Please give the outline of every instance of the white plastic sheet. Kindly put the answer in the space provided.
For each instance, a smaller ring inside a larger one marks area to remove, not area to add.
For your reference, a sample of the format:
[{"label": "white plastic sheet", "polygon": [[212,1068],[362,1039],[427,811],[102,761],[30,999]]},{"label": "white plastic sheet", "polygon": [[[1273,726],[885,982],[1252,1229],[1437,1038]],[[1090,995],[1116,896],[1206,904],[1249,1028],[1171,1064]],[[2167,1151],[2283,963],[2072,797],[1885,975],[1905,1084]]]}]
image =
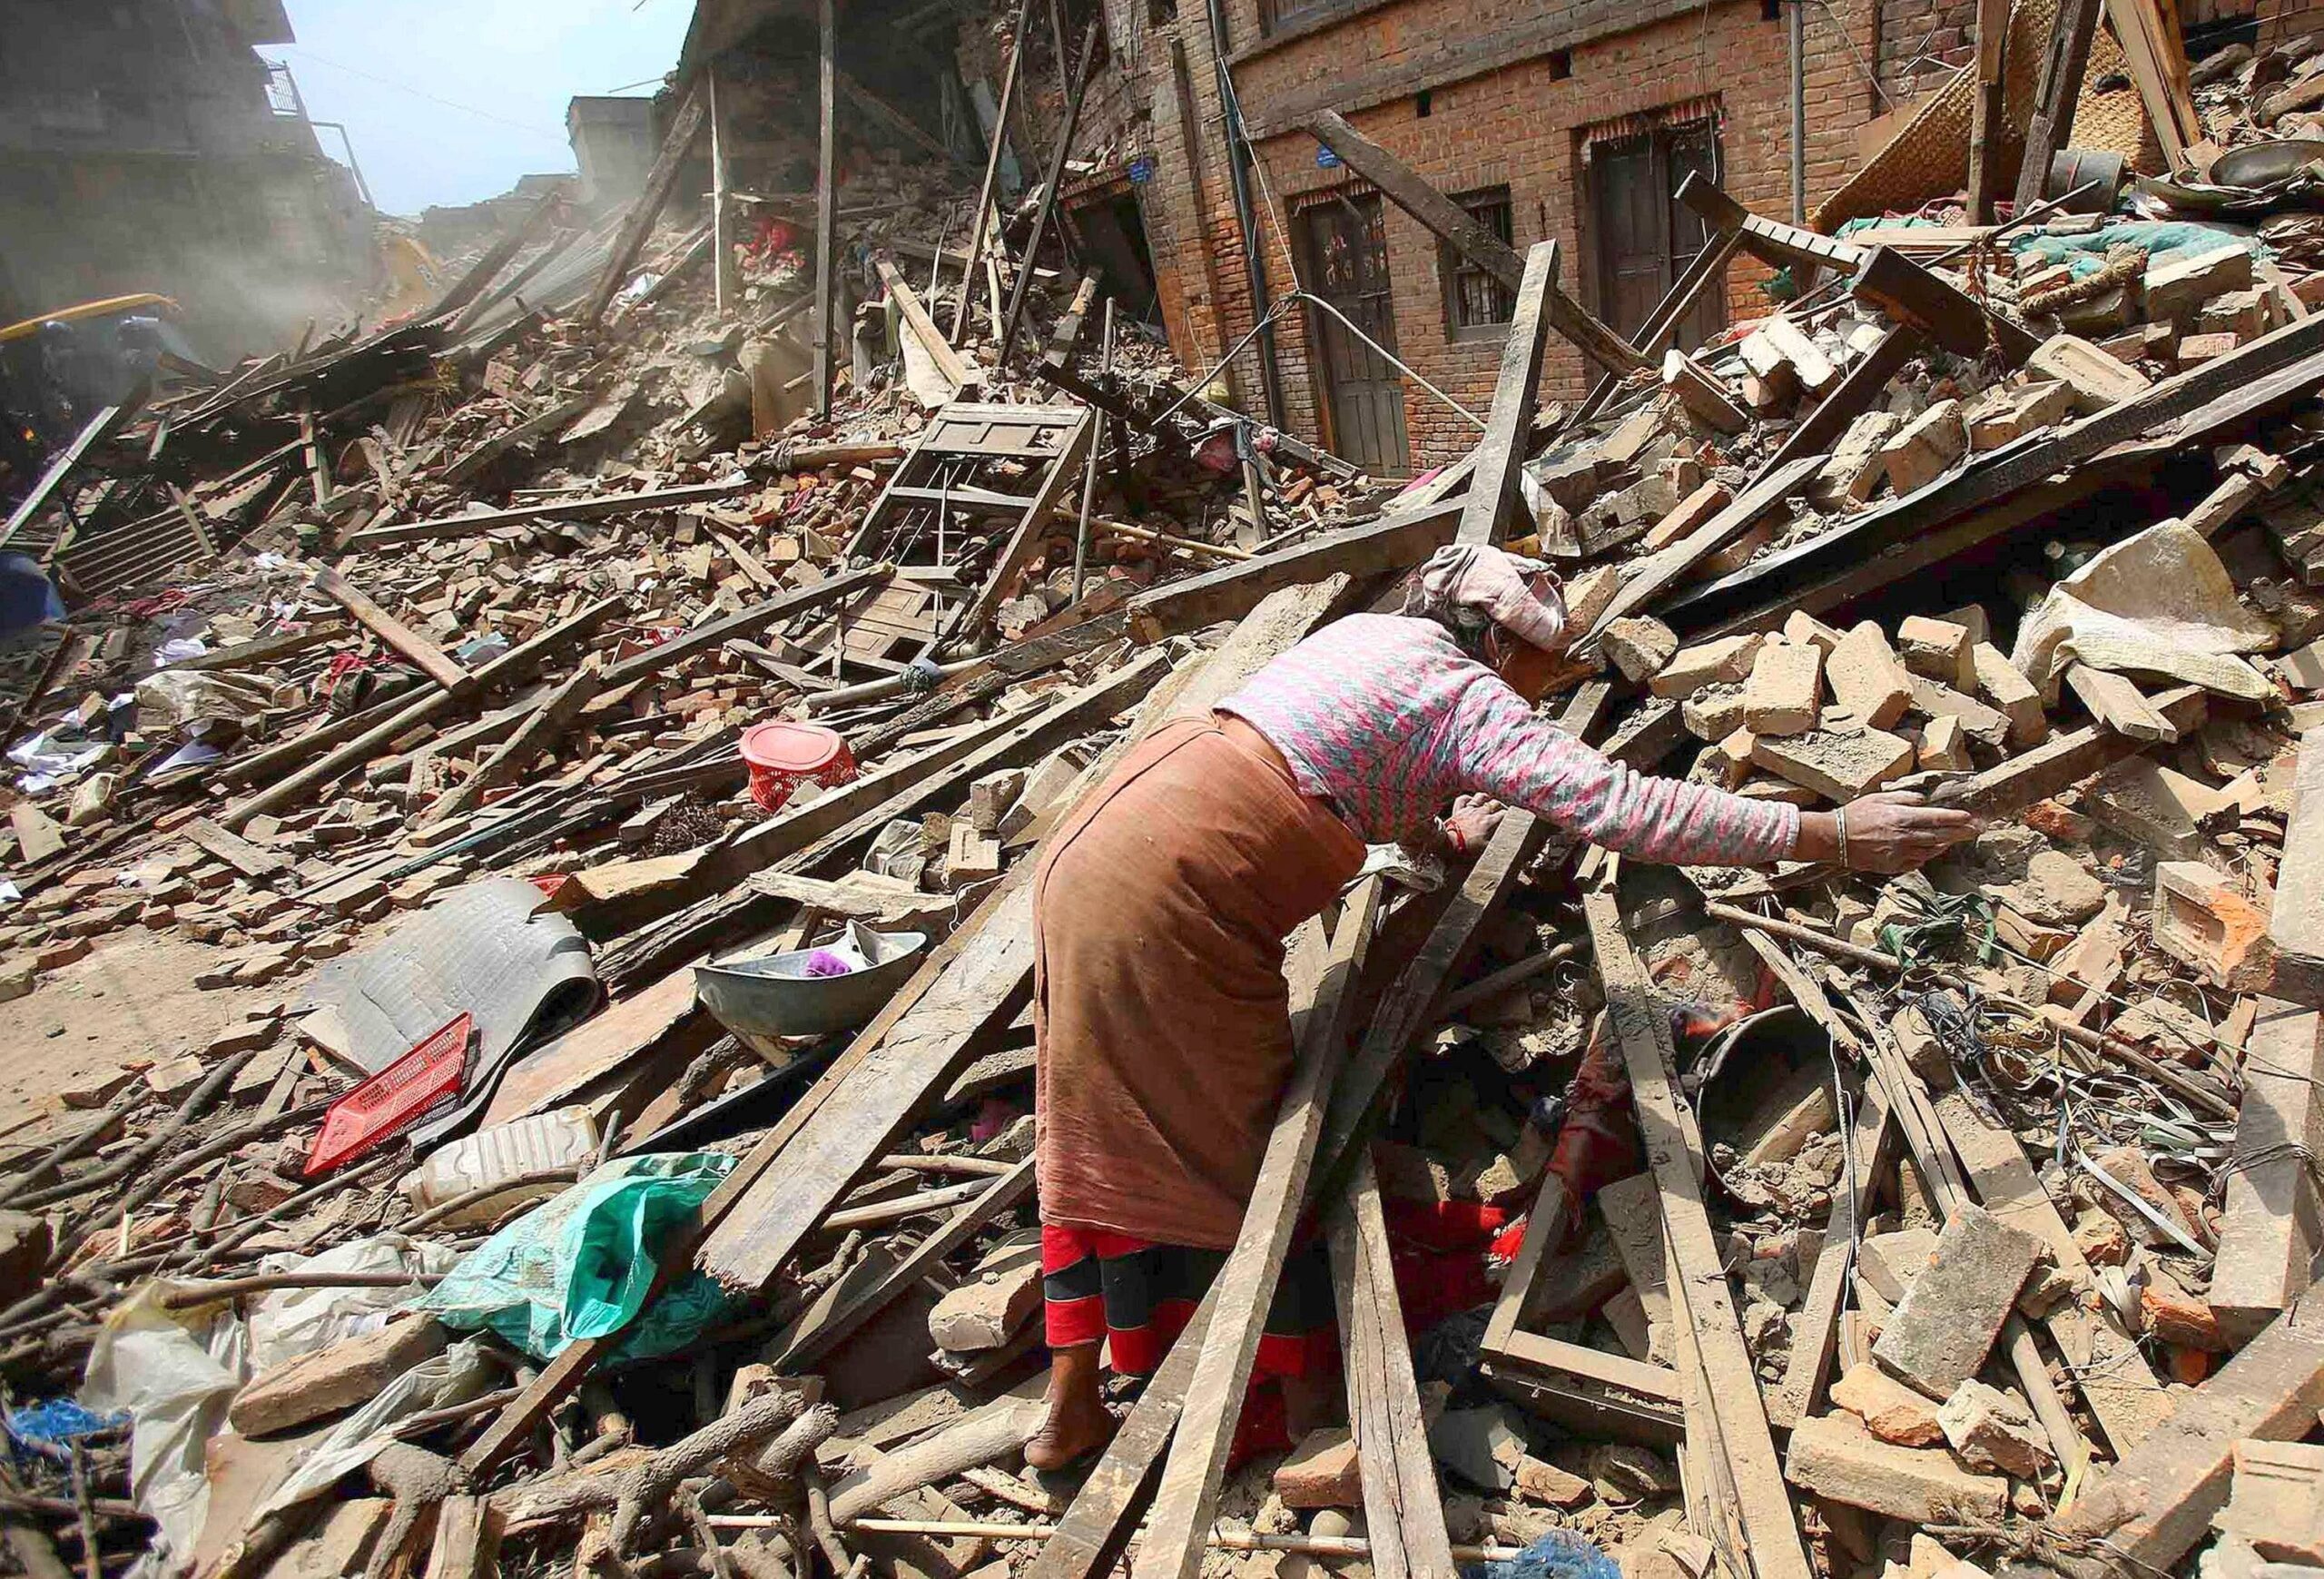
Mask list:
[{"label": "white plastic sheet", "polygon": [[252,1516],[256,1518],[329,1491],[340,1477],[366,1465],[394,1439],[389,1428],[409,1416],[468,1401],[488,1391],[499,1369],[486,1358],[481,1339],[468,1338],[454,1344],[389,1382],[377,1396],[340,1421],[329,1435],[302,1456],[296,1469],[263,1500]]},{"label": "white plastic sheet", "polygon": [[[425,1290],[418,1280],[399,1287],[285,1288],[270,1292],[251,1307],[249,1350],[253,1374],[261,1373],[299,1356],[382,1327],[390,1313]],[[457,1262],[458,1254],[447,1246],[386,1234],[309,1256],[285,1252],[264,1257],[258,1269],[266,1275],[294,1272],[442,1273]]]},{"label": "white plastic sheet", "polygon": [[173,1285],[157,1281],[143,1287],[106,1316],[94,1345],[78,1398],[84,1406],[103,1415],[124,1409],[133,1415],[131,1486],[133,1500],[160,1525],[142,1571],[169,1572],[172,1555],[192,1554],[209,1505],[204,1444],[225,1422],[227,1406],[248,1375],[246,1332],[240,1318],[165,1309],[162,1299]]}]

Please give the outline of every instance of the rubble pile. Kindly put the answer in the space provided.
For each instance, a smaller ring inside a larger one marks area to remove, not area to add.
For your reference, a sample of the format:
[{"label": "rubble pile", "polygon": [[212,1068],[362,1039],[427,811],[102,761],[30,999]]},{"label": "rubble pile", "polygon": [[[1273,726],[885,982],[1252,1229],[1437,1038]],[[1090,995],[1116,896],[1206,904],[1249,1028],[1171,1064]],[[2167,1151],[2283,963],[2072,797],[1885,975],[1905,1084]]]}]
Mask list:
[{"label": "rubble pile", "polygon": [[[640,242],[522,234],[468,294],[419,319],[102,418],[54,566],[80,607],[21,661],[3,992],[38,1005],[133,930],[192,939],[241,1010],[223,1033],[65,1086],[0,1150],[0,1375],[7,1385],[6,1545],[27,1574],[151,1567],[227,1579],[362,1573],[1034,1574],[1421,1571],[1494,1559],[1677,1579],[2185,1571],[2233,1579],[2324,1564],[2324,1308],[2315,1291],[2324,1100],[2324,330],[2306,177],[2237,187],[2233,228],[2156,183],[1975,226],[1895,214],[1829,237],[1753,215],[1698,175],[1677,196],[1792,293],[1699,347],[1627,340],[1555,295],[1553,252],[1478,262],[1522,280],[1491,419],[1472,455],[1400,489],[1233,414],[1155,347],[1103,331],[1097,278],[1048,266],[1040,191],[961,251],[945,171],[890,157],[854,169],[856,311],[821,412],[812,270],[771,229],[717,258],[705,224]],[[1984,819],[1975,841],[1902,876],[1788,861],[1765,871],[1648,871],[1513,813],[1464,871],[1380,851],[1334,924],[1377,933],[1358,968],[1294,1000],[1351,1042],[1286,1101],[1308,1154],[1263,1174],[1228,1268],[1095,1463],[1042,1475],[1020,1457],[1041,1417],[1042,1261],[1032,1151],[1031,872],[1043,839],[1125,752],[1452,542],[1501,542],[1561,568],[1573,646],[1550,715],[1620,761],[1811,808],[1907,789]],[[1344,1421],[1240,1397],[1295,1226],[1328,1239],[1348,1383]],[[2198,73],[2220,146],[2263,148],[2267,85],[2309,81],[2305,42]],[[1618,364],[1574,410],[1536,409],[1540,351],[1553,326]],[[592,257],[552,292],[468,316],[530,249]],[[1417,214],[1435,193],[1352,135],[1336,153]],[[190,538],[137,536],[158,491]]]}]

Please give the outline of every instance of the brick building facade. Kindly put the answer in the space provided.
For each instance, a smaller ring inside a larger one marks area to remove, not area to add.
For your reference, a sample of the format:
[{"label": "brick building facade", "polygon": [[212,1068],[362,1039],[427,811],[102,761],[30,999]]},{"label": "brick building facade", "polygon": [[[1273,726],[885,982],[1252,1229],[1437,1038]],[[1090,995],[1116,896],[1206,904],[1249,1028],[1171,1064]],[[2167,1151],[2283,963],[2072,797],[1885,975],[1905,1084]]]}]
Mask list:
[{"label": "brick building facade", "polygon": [[[1668,196],[1686,169],[1702,168],[1758,211],[1787,217],[1791,208],[1789,0],[1104,0],[1108,51],[1080,147],[1100,151],[1101,168],[1066,195],[1069,213],[1135,187],[1158,319],[1185,363],[1209,368],[1253,328],[1253,298],[1238,225],[1221,100],[1229,76],[1254,152],[1251,187],[1270,301],[1299,282],[1371,328],[1413,371],[1480,416],[1491,402],[1507,295],[1468,271],[1417,222],[1326,159],[1297,123],[1317,109],[1335,110],[1521,250],[1548,236],[1560,242],[1561,281],[1579,300],[1629,333],[1700,235]],[[1810,210],[1856,167],[1859,130],[1935,87],[1968,55],[1974,0],[1805,0],[1806,198]],[[1275,331],[1283,426],[1390,476],[1457,459],[1477,427],[1303,304],[1282,315]],[[1736,263],[1713,310],[1741,318],[1765,311],[1764,269]],[[1592,373],[1571,346],[1553,337],[1545,395],[1578,399]],[[1258,414],[1268,405],[1261,353],[1254,344],[1234,357],[1227,373],[1241,407]],[[1217,70],[1213,42],[1223,30],[1226,73]]]}]

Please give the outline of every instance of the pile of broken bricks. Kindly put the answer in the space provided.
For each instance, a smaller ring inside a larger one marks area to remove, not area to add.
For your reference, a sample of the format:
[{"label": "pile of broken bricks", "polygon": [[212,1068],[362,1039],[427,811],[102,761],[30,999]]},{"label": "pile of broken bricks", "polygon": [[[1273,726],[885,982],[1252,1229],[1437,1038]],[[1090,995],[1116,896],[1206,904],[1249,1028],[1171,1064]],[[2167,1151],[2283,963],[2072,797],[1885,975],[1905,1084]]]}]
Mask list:
[{"label": "pile of broken bricks", "polygon": [[[1247,473],[1208,422],[1156,418],[1186,380],[1152,353],[1081,346],[1090,292],[1035,291],[1045,356],[976,342],[965,296],[883,285],[829,417],[786,416],[683,270],[603,326],[553,315],[452,364],[457,386],[389,395],[387,420],[290,451],[275,508],[217,556],[150,566],[149,599],[83,610],[18,716],[80,762],[15,804],[15,989],[34,1012],[113,932],[171,927],[217,950],[216,979],[261,995],[224,1036],[70,1090],[0,1153],[0,1357],[16,1453],[0,1482],[11,1558],[43,1579],[164,1552],[206,1579],[537,1571],[777,1575],[1160,1573],[1424,1572],[1586,1541],[1635,1579],[1970,1579],[2020,1568],[2275,1579],[2324,1563],[2324,1298],[2314,1290],[2324,1125],[2324,328],[2307,315],[2319,274],[2236,236],[2061,265],[2015,236],[2075,242],[2096,227],[2053,212],[1967,238],[1973,268],[1888,223],[1874,240],[1819,236],[1747,213],[1698,178],[1682,195],[1734,250],[1797,272],[1797,298],[1699,347],[1654,340],[1571,411],[1535,408],[1552,271],[1529,258],[1488,429],[1473,455],[1399,491],[1275,435]],[[1357,886],[1333,923],[1361,966],[1295,1002],[1350,1034],[1294,1093],[1223,1279],[1149,1383],[1114,1383],[1123,1429],[1094,1464],[1039,1475],[1019,1455],[1040,1416],[1042,1277],[1031,1153],[1029,878],[1042,837],[1144,730],[1212,704],[1256,666],[1452,541],[1505,542],[1560,565],[1576,646],[1550,715],[1623,761],[1810,807],[1908,787],[1985,818],[1979,838],[1920,873],[1644,871],[1511,816],[1467,871]],[[569,1125],[573,1151],[469,1189],[431,1192],[409,1138],[310,1173],[324,1109],[368,1074],[310,970],[380,947],[488,877],[532,878],[590,953],[604,1007],[498,1068],[469,1141]],[[405,1307],[463,1257],[638,1154],[714,1158],[715,1189],[630,1264],[650,1311],[711,1283],[733,1304],[674,1352],[625,1356],[618,1327],[543,1351]],[[695,999],[695,962],[827,942],[852,921],[930,931],[929,956],[860,1031],[793,1040],[725,1030]],[[293,1352],[220,1363],[170,1483],[140,1419],[44,1435],[36,1400],[121,1401],[122,1345],[256,1338],[318,1295],[357,1314]],[[1328,1242],[1347,1390],[1344,1423],[1237,1413],[1286,1242],[1311,1218]],[[836,725],[858,774],[767,813],[749,797],[736,735],[773,716]],[[1113,433],[1080,451],[977,452],[929,489],[904,479],[928,438],[1019,407]],[[862,529],[914,489],[982,509],[1047,479],[1059,485],[1019,534],[947,514],[936,534]],[[942,261],[941,224],[903,210],[872,248]],[[757,324],[796,306],[790,274],[745,299]],[[922,397],[893,319],[946,386]]]}]

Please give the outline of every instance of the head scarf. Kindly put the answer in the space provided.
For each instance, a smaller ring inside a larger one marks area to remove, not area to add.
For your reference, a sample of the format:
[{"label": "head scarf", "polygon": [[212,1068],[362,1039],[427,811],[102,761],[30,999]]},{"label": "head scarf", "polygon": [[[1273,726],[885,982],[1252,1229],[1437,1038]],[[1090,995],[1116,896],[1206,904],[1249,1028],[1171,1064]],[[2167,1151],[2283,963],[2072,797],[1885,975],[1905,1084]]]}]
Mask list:
[{"label": "head scarf", "polygon": [[1548,565],[1482,545],[1452,545],[1439,549],[1419,568],[1407,586],[1403,614],[1436,618],[1457,607],[1474,610],[1516,638],[1552,654],[1567,647],[1566,612],[1557,575]]}]

